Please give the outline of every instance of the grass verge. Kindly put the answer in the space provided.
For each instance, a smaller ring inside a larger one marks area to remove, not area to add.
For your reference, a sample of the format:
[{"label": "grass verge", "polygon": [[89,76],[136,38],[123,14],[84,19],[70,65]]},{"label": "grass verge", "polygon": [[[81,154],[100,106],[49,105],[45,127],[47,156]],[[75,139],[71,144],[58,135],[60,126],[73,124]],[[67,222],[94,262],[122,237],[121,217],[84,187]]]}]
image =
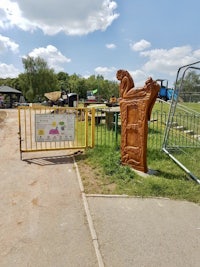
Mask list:
[{"label": "grass verge", "polygon": [[125,194],[130,196],[151,197],[163,197],[180,200],[186,200],[200,204],[200,186],[193,181],[188,179],[186,175],[167,155],[160,151],[148,151],[148,165],[150,169],[156,170],[156,175],[140,176],[130,168],[126,166],[125,167],[120,164],[120,152],[114,148],[104,146],[100,146],[88,150],[83,154],[76,156],[76,161],[78,165],[86,193],[91,194]]}]

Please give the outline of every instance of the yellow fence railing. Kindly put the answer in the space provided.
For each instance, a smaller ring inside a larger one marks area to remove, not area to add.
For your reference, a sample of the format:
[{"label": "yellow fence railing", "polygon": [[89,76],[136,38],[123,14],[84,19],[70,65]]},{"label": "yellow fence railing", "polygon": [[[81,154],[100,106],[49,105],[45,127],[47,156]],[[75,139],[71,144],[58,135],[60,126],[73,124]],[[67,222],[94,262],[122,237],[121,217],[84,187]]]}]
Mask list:
[{"label": "yellow fence railing", "polygon": [[20,142],[20,149],[21,159],[23,152],[31,152],[44,151],[55,150],[78,149],[84,149],[90,147],[94,147],[94,142],[95,112],[95,108],[85,108],[63,107],[54,107],[34,106],[32,107],[18,107],[19,138]]}]

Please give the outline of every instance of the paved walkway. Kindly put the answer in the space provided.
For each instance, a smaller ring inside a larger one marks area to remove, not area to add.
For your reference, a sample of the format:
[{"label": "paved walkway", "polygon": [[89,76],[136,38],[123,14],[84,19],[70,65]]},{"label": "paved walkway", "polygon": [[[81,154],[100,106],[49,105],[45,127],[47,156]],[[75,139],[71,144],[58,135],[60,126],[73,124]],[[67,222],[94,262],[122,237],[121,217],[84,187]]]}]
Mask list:
[{"label": "paved walkway", "polygon": [[115,197],[111,198],[103,197],[91,197],[88,197],[90,210],[94,221],[94,226],[96,230],[101,251],[105,266],[111,267],[130,267],[134,266],[139,267],[196,267],[200,266],[200,206],[186,202],[175,201],[164,199],[147,199],[135,198]]},{"label": "paved walkway", "polygon": [[67,155],[62,152],[31,153],[27,154],[25,162],[20,160],[17,131],[16,110],[8,110],[8,117],[4,127],[0,126],[0,267],[95,267],[199,267],[200,257],[200,206],[192,203],[181,201],[173,201],[165,199],[149,199],[85,195],[82,185],[80,176],[69,151]]}]

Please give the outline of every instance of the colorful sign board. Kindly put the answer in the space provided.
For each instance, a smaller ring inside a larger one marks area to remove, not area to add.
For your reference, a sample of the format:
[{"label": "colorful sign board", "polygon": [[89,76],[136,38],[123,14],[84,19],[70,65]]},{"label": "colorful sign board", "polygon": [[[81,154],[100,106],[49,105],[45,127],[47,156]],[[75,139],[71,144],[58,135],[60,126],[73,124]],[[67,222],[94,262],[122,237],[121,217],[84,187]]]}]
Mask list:
[{"label": "colorful sign board", "polygon": [[48,142],[73,141],[75,136],[75,114],[73,113],[67,113],[63,114],[36,114],[35,117],[35,141],[38,142]]}]

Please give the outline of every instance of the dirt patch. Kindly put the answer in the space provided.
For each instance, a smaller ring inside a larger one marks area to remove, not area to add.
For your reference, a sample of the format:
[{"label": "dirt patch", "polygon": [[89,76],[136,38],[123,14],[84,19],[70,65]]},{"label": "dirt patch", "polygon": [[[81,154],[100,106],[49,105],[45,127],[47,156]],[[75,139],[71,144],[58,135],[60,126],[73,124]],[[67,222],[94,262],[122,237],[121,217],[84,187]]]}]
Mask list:
[{"label": "dirt patch", "polygon": [[115,183],[109,181],[108,177],[102,174],[98,168],[93,168],[83,160],[79,160],[77,163],[85,191],[86,194],[113,194],[115,193],[116,185]]},{"label": "dirt patch", "polygon": [[2,110],[0,110],[0,124],[4,122],[4,121],[7,116],[7,115],[6,111]]}]

